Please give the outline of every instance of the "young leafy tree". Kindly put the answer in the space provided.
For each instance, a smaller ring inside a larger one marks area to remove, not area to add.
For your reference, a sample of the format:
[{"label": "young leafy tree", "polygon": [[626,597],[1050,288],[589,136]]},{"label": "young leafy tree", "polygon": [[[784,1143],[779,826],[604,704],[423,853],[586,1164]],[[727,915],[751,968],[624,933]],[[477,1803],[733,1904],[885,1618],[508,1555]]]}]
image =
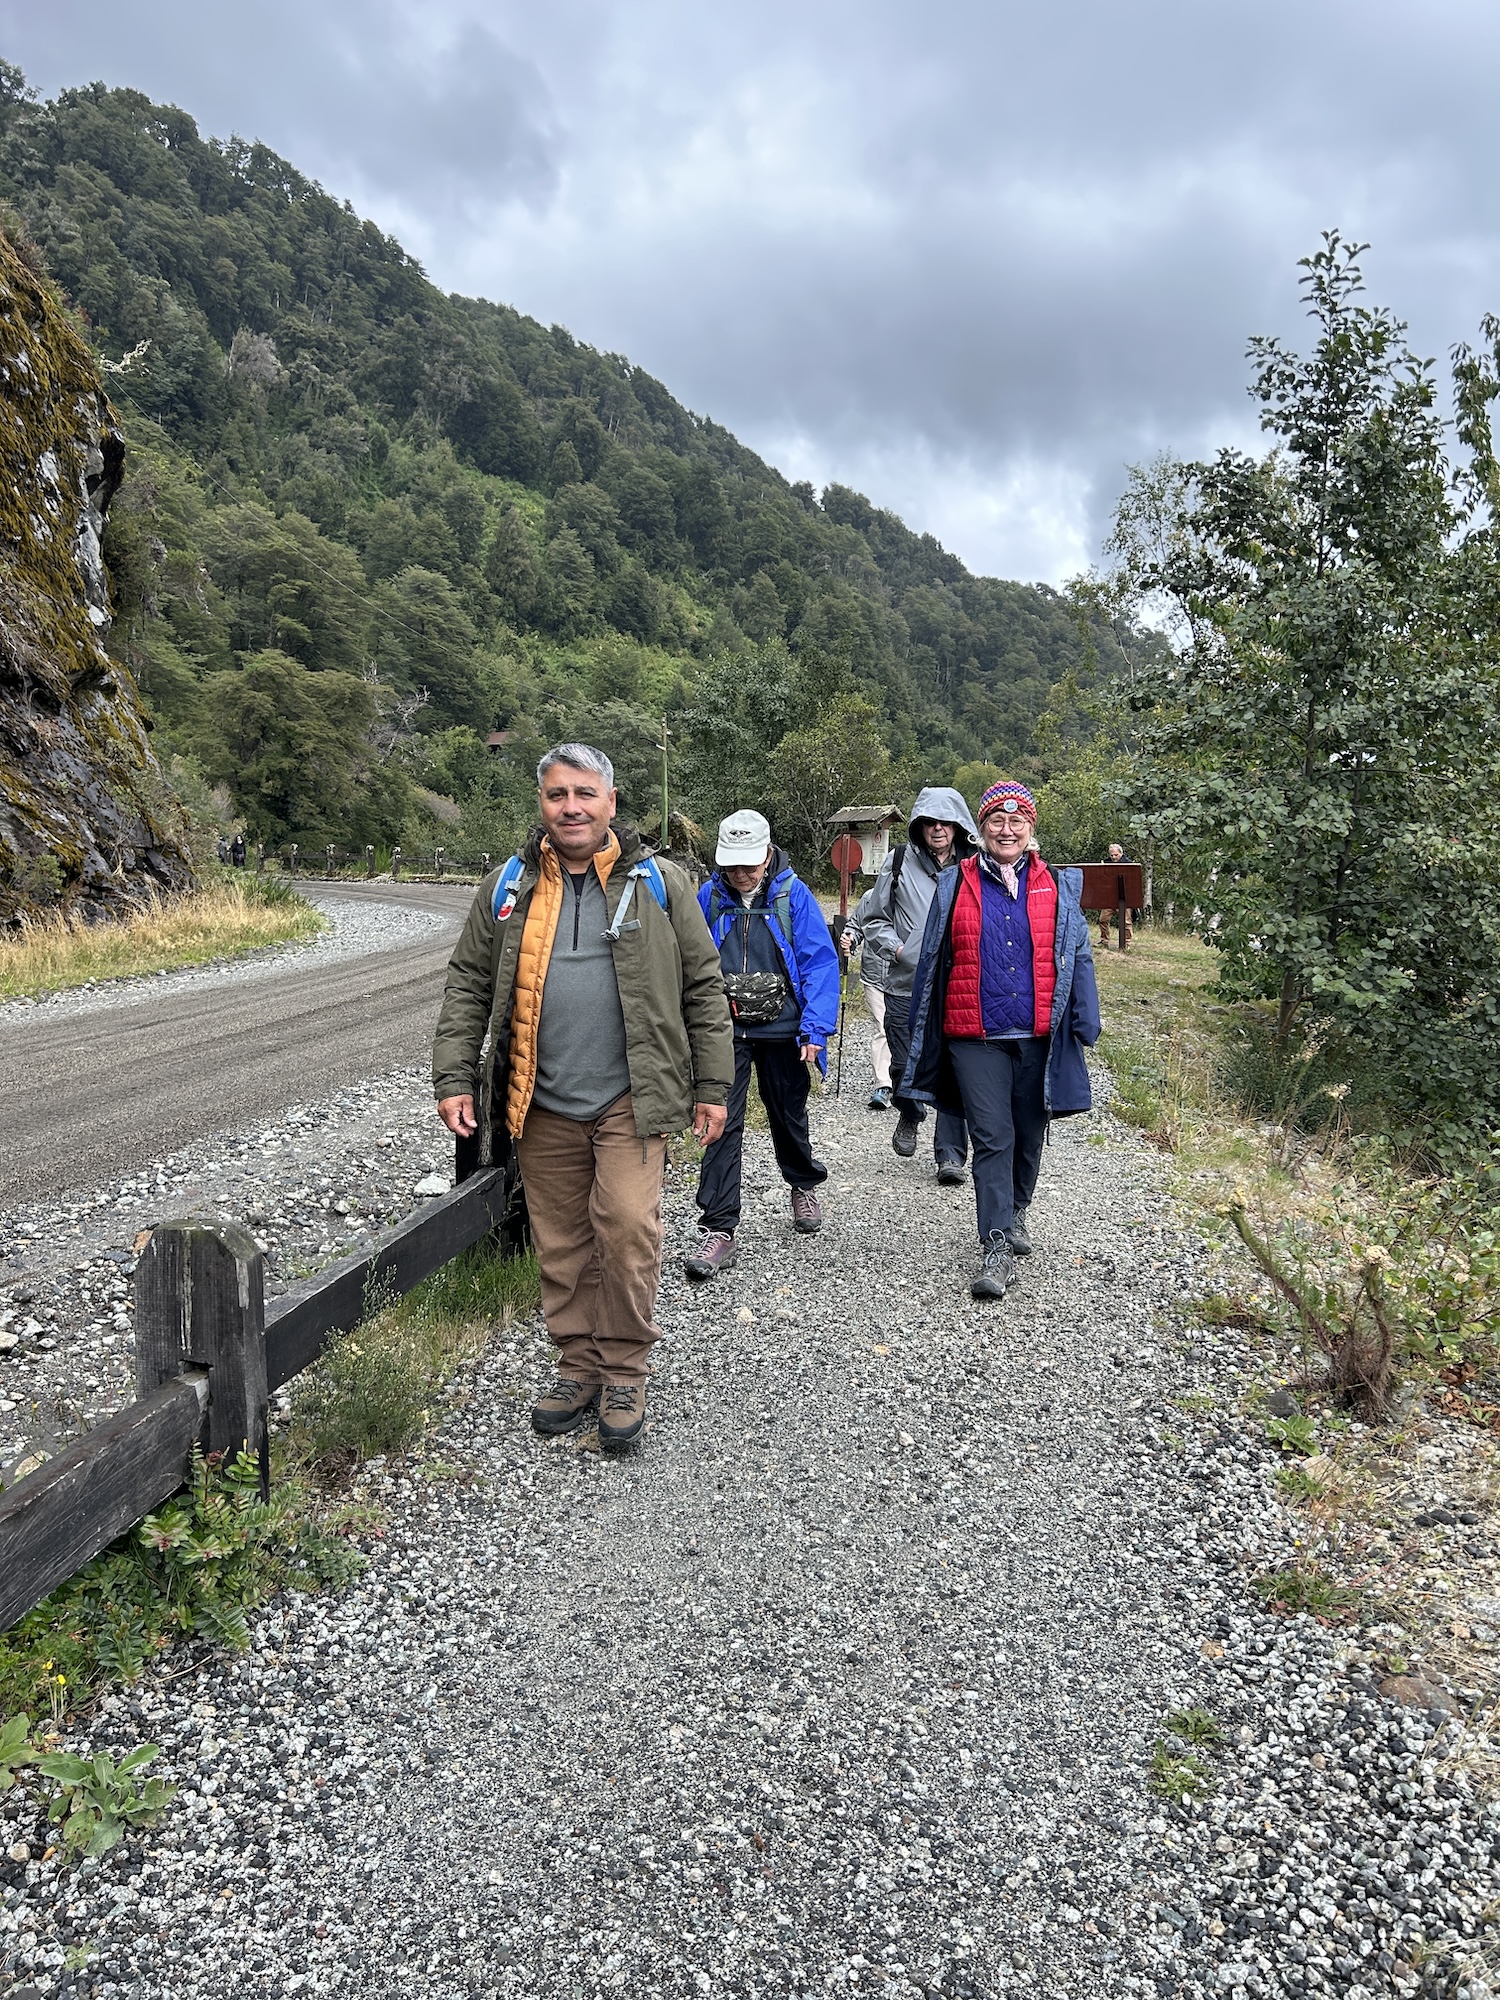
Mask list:
[{"label": "young leafy tree", "polygon": [[1301,268],[1317,342],[1305,357],[1266,337],[1251,342],[1255,394],[1277,449],[1264,459],[1225,449],[1214,461],[1141,475],[1123,507],[1113,547],[1130,590],[1171,606],[1179,642],[1159,659],[1142,659],[1125,683],[1141,746],[1128,806],[1196,861],[1202,931],[1222,951],[1228,988],[1276,998],[1279,1037],[1316,1022],[1352,1032],[1382,1068],[1390,1097],[1421,1119],[1430,1137],[1500,1113],[1492,1054],[1500,1013],[1500,958],[1491,927],[1472,918],[1500,880],[1500,572],[1487,497],[1499,488],[1484,426],[1494,376],[1469,360],[1468,466],[1454,471],[1429,365],[1415,358],[1390,313],[1362,304],[1358,250],[1331,234]]}]

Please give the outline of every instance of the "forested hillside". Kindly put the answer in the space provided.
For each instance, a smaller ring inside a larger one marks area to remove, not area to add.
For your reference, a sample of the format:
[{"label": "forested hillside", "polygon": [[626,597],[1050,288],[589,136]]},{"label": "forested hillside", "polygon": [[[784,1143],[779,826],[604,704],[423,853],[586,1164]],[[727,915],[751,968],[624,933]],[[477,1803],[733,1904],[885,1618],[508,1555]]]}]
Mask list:
[{"label": "forested hillside", "polygon": [[674,797],[702,818],[742,799],[748,782],[809,840],[829,792],[950,775],[959,761],[1020,755],[1050,687],[1080,653],[1072,612],[1051,590],[975,577],[936,543],[846,488],[794,485],[639,369],[499,305],[442,294],[398,245],[261,145],[203,139],[186,113],[98,84],[37,103],[16,70],[0,64],[0,195],[100,351],[131,453],[105,546],[118,604],[113,649],[135,674],[181,781],[227,786],[250,832],[270,839],[420,840],[445,823],[454,843],[500,847],[525,804],[535,743],[576,728],[618,752],[627,806],[648,820],[659,793],[661,719],[672,727]]}]

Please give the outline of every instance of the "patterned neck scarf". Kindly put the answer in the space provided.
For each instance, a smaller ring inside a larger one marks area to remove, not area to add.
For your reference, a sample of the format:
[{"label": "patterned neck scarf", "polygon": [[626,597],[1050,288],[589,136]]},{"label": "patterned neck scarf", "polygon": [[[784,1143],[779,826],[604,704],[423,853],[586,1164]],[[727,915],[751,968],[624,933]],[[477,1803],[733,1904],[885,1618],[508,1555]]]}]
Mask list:
[{"label": "patterned neck scarf", "polygon": [[985,851],[979,857],[980,868],[994,881],[1000,884],[1013,901],[1019,895],[1019,868],[1024,866],[1028,856],[1023,854],[1019,867],[997,862]]}]

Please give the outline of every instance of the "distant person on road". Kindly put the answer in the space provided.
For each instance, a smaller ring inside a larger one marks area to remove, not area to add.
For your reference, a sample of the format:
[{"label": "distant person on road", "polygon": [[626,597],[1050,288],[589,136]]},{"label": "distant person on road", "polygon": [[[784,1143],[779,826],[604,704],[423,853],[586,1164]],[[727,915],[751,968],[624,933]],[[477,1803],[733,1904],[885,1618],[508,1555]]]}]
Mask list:
[{"label": "distant person on road", "polygon": [[231,864],[238,869],[242,869],[246,866],[247,858],[247,846],[243,833],[237,831],[231,842],[230,849]]},{"label": "distant person on road", "polygon": [[875,941],[865,935],[863,926],[875,893],[873,886],[860,900],[844,933],[841,948],[848,957],[857,949],[860,953],[860,981],[867,1011],[873,1023],[870,1046],[873,1086],[867,1105],[871,1110],[888,1111],[891,1107],[891,1056],[885,1030],[884,960]]},{"label": "distant person on road", "polygon": [[827,1168],[812,1155],[807,1109],[813,1065],[826,1075],[828,1039],[838,1025],[840,981],[839,957],[820,906],[772,840],[768,821],[756,810],[731,814],[719,826],[714,872],[699,892],[699,902],[718,952],[734,1027],[734,1075],[723,1133],[705,1152],[697,1194],[703,1234],[683,1265],[689,1276],[708,1279],[737,1260],[744,1124],[752,1066],[767,1115],[777,1166],[789,1187],[793,1228],[814,1234],[823,1224],[816,1188],[827,1179]]},{"label": "distant person on road", "polygon": [[[924,928],[940,875],[948,867],[976,851],[980,837],[963,794],[950,787],[926,787],[918,794],[909,820],[909,843],[893,847],[861,909],[869,908],[860,925],[867,953],[872,942],[879,956],[880,978],[884,993],[884,1031],[889,1048],[894,1103],[900,1117],[890,1143],[899,1157],[910,1159],[915,1154],[919,1129],[927,1114],[924,1104],[905,1095],[901,1086],[910,1047],[908,1013]],[[948,1185],[962,1184],[968,1145],[963,1119],[946,1108],[938,1108],[934,1141],[934,1156],[938,1182]]]},{"label": "distant person on road", "polygon": [[[531,1410],[532,1427],[546,1437],[577,1429],[597,1412],[600,1444],[607,1451],[627,1449],[642,1431],[663,1237],[661,1199],[668,1134],[689,1126],[705,1145],[719,1138],[736,1065],[719,959],[688,878],[675,864],[648,856],[632,828],[611,829],[617,803],[611,761],[593,747],[569,742],[549,751],[538,766],[540,824],[520,853],[485,878],[451,960],[434,1043],[433,1074],[439,1114],[456,1137],[477,1131],[476,1099],[488,1103],[515,1142],[538,1256],[545,1323],[559,1353],[557,1377]],[[481,1079],[481,1049],[489,1031],[489,1072]]]},{"label": "distant person on road", "polygon": [[[1114,912],[1110,907],[1100,909],[1099,916],[1100,942],[1103,947],[1109,947],[1111,918]],[[1128,948],[1133,939],[1133,913],[1127,904],[1123,919],[1123,946]],[[1111,843],[1107,849],[1108,860],[1112,863],[1128,863],[1129,859],[1121,843]]]},{"label": "distant person on road", "polygon": [[973,1146],[973,1169],[982,1264],[970,1287],[974,1298],[1001,1298],[1015,1276],[1015,1260],[1033,1250],[1027,1222],[1050,1118],[1088,1110],[1092,1094],[1082,1047],[1093,1045],[1100,1031],[1099,1004],[1087,922],[1080,907],[1081,870],[1049,868],[1035,844],[1036,803],[1026,786],[1006,782],[988,788],[978,807],[983,851],[944,874],[932,901],[915,978],[910,1057],[902,1087],[913,1096],[964,1112]]}]

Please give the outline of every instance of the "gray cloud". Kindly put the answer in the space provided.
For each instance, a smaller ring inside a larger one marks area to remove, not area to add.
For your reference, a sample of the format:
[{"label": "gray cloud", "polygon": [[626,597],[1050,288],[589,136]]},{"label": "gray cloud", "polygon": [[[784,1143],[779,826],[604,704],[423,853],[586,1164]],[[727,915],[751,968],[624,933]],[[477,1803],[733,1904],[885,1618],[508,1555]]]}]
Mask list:
[{"label": "gray cloud", "polygon": [[542,10],[490,0],[335,0],[234,10],[153,0],[57,0],[45,11],[0,0],[0,45],[45,88],[98,75],[177,99],[209,130],[253,132],[397,232],[443,285],[499,297],[639,362],[798,476],[848,478],[990,571],[1057,576],[1091,558],[1128,459],[1253,435],[1242,350],[1251,330],[1299,332],[1294,264],[1329,223],[1371,240],[1371,292],[1403,311],[1425,351],[1440,353],[1500,301],[1493,100],[1500,61],[1500,15],[1475,0],[1265,0],[1256,8],[1205,7],[1200,0],[1078,0],[1049,8],[985,0],[703,8],[700,0],[566,0]]}]

